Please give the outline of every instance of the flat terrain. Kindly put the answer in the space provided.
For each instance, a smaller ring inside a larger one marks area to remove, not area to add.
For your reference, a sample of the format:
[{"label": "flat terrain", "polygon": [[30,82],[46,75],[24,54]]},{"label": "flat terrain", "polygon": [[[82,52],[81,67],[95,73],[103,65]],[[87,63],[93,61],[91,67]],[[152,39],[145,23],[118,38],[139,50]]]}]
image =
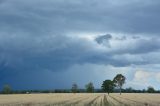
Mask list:
[{"label": "flat terrain", "polygon": [[0,106],[160,106],[160,94],[137,94],[131,93],[133,94],[125,93],[124,93],[121,95],[114,93],[109,95],[102,93],[95,93],[91,94],[83,93],[71,94],[73,93],[67,94],[61,93],[55,94],[25,94],[7,95],[0,95]]}]

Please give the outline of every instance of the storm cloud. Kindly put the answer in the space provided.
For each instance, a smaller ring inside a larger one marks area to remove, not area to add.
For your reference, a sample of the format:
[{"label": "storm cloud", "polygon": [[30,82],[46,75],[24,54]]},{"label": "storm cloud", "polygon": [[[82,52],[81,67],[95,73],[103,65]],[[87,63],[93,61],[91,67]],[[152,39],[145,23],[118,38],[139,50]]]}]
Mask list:
[{"label": "storm cloud", "polygon": [[[92,74],[92,70],[94,70],[93,76],[97,77],[97,84],[95,80],[93,80],[98,88],[99,86],[100,80],[105,80],[104,76],[96,76],[96,73],[108,73],[107,77],[111,78],[118,73],[126,73],[127,77],[132,78],[128,80],[135,82],[134,73],[136,76],[136,71],[137,67],[141,67],[142,70],[146,70],[145,66],[149,65],[154,68],[149,69],[150,73],[155,71],[154,64],[159,65],[160,61],[160,44],[159,46],[160,38],[159,36],[160,32],[159,28],[160,26],[160,14],[159,16],[160,2],[157,0],[153,1],[149,0],[140,0],[142,1],[134,0],[129,1],[121,0],[123,1],[101,0],[81,0],[77,1],[73,0],[53,0],[55,1],[47,0],[29,0],[25,1],[19,0],[1,0],[0,3],[0,72],[1,86],[6,83],[11,83],[15,89],[20,89],[41,88],[44,84],[48,88],[62,88],[69,87],[74,80],[74,79],[82,85],[93,78],[85,77],[81,82],[79,78],[85,74],[88,75]],[[64,80],[59,80],[59,76],[69,81],[63,86],[57,83],[63,82]],[[56,82],[53,86],[49,85],[51,79]],[[43,83],[35,86],[34,86],[37,81],[39,80]],[[125,72],[116,70],[124,68]],[[132,87],[137,84],[130,83]],[[41,77],[45,78],[42,82]],[[79,69],[83,69],[82,73]],[[37,80],[33,80],[36,76]],[[31,88],[27,88],[30,84]],[[73,76],[77,76],[77,79]],[[104,68],[106,68],[107,72]]]}]

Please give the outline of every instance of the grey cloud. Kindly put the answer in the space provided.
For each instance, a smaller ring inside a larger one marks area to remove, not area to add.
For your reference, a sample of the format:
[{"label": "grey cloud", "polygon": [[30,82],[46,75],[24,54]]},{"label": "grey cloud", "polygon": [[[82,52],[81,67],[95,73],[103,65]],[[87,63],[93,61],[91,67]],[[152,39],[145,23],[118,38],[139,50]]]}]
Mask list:
[{"label": "grey cloud", "polygon": [[79,31],[84,32],[104,32],[137,33],[146,33],[155,34],[159,33],[159,29],[158,29],[160,25],[158,12],[159,8],[159,1],[149,1],[151,0],[146,1],[142,0],[143,1],[128,1],[130,2],[122,1],[121,2],[115,1],[105,0],[97,1],[95,0],[91,2],[90,0],[85,0],[76,1],[72,0],[66,1],[62,0],[58,1],[57,0],[51,1],[47,0],[47,1],[40,0],[40,1],[34,0],[36,1],[30,1],[32,0],[26,1],[15,0],[11,1],[6,1],[1,7],[1,12],[0,16],[1,28],[3,31],[10,30],[14,32],[20,32],[18,31],[29,33],[29,34],[40,35],[51,33],[56,33],[75,32]]},{"label": "grey cloud", "polygon": [[114,37],[108,41],[109,40],[105,41],[104,37],[102,41],[104,40],[104,42],[106,42],[110,45],[109,49],[108,46],[104,45],[109,52],[119,54],[127,54],[125,53],[132,54],[140,54],[152,52],[157,51],[157,53],[160,49],[159,43],[160,41],[159,37],[147,37],[142,35],[142,36],[137,37],[133,36],[128,36],[130,37],[125,36],[119,37]]},{"label": "grey cloud", "polygon": [[[128,66],[132,64],[138,65],[141,64],[149,64],[152,62],[156,63],[160,61],[156,60],[158,61],[145,59],[149,56],[145,56],[143,57],[141,56],[147,53],[154,52],[160,53],[159,52],[160,47],[158,46],[159,40],[160,39],[152,38],[150,37],[148,40],[139,38],[135,39],[131,37],[126,37],[126,39],[124,40],[117,40],[117,38],[110,35],[100,37],[105,45],[104,41],[105,42],[109,43],[110,47],[96,43],[93,45],[92,42],[84,39],[76,38],[71,38],[64,35],[49,35],[47,36],[31,37],[25,36],[21,37],[17,36],[11,37],[1,37],[1,41],[0,46],[2,66],[7,68],[4,70],[13,70],[17,71],[28,70],[34,71],[43,70],[61,71],[66,69],[75,64],[83,64],[87,63],[102,64],[109,64],[115,66]],[[105,52],[97,49],[94,46],[100,46],[98,45],[105,46],[104,50],[110,50]],[[112,41],[117,41],[119,42],[116,47],[111,44]],[[121,43],[124,42],[125,48],[122,46],[118,44]],[[132,40],[136,40],[133,43]],[[130,43],[132,44],[128,44],[128,42]],[[135,62],[135,58],[137,58],[136,60]],[[95,42],[97,41],[92,41]],[[130,55],[125,55],[128,54]]]},{"label": "grey cloud", "polygon": [[60,71],[65,69],[71,65],[75,64],[76,63],[83,63],[85,59],[89,56],[97,55],[96,54],[96,52],[92,53],[94,51],[89,47],[92,45],[87,44],[87,41],[79,39],[72,39],[68,37],[60,35],[61,36],[55,35],[51,36],[34,37],[30,37],[22,36],[24,37],[15,36],[12,38],[1,38],[0,48],[1,58],[2,56],[1,60],[3,59],[2,64],[3,60],[8,65],[4,67],[9,67],[13,70],[19,70],[17,71],[26,70],[39,70],[48,69],[54,71]]},{"label": "grey cloud", "polygon": [[108,40],[109,40],[113,37],[109,34],[105,34],[107,35],[101,35],[96,38],[95,37],[95,41],[97,41],[97,43],[102,44],[104,42],[108,42]]},{"label": "grey cloud", "polygon": [[[159,31],[160,23],[159,21],[160,17],[159,13],[160,3],[158,0],[153,1],[149,0],[134,0],[128,1],[124,0],[120,1],[106,0],[67,0],[69,1],[63,0],[28,0],[24,1],[20,0],[3,0],[0,4],[0,73],[0,77],[6,79],[10,72],[10,76],[15,75],[15,73],[21,73],[20,76],[24,72],[29,74],[30,72],[35,73],[42,72],[45,70],[50,70],[53,72],[64,72],[75,64],[84,64],[88,63],[93,64],[104,64],[119,67],[129,66],[133,64],[135,65],[152,64],[159,64],[159,55],[160,45],[159,47],[160,38],[159,40],[160,29]],[[75,34],[73,38],[67,35],[71,33],[97,33],[95,32],[106,33],[124,34],[124,36],[106,35],[101,35],[96,38],[96,40],[88,39],[81,39]]]},{"label": "grey cloud", "polygon": [[139,54],[143,53],[141,54],[155,51],[159,51],[160,50],[160,46],[158,44],[160,41],[160,39],[158,38],[151,38],[147,40],[145,39],[138,39],[137,42],[136,41],[134,45],[130,45],[130,49],[129,47],[128,50],[131,54]]}]

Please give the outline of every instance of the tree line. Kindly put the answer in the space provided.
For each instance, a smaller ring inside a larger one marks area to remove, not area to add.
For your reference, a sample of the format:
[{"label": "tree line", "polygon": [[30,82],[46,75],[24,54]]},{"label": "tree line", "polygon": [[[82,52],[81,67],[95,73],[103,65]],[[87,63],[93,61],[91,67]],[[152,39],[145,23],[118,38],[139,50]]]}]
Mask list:
[{"label": "tree line", "polygon": [[143,89],[144,90],[136,90],[130,87],[125,89],[122,88],[126,81],[126,77],[125,76],[121,74],[117,74],[113,79],[113,80],[108,79],[103,81],[101,87],[101,89],[96,89],[94,88],[94,84],[91,82],[89,82],[89,83],[85,85],[85,89],[79,89],[78,85],[75,83],[73,83],[71,89],[63,89],[47,90],[16,90],[18,91],[12,90],[12,89],[10,85],[4,85],[4,86],[1,92],[0,93],[3,94],[18,94],[39,93],[108,93],[108,94],[113,92],[115,93],[119,92],[121,96],[121,93],[160,93],[160,91],[157,91],[151,86],[148,87],[147,90]]},{"label": "tree line", "polygon": [[[117,74],[114,78],[113,80],[108,79],[108,80],[103,81],[102,86],[101,87],[103,91],[108,93],[108,94],[112,92],[113,92],[115,87],[119,88],[120,94],[121,96],[122,87],[125,82],[126,79],[125,76],[124,76],[121,74]],[[89,83],[85,86],[86,88],[86,92],[91,93],[95,92],[94,91],[94,88],[93,83],[89,82],[91,83]],[[74,83],[72,86],[72,91],[73,93],[77,93],[78,91],[78,85]]]}]

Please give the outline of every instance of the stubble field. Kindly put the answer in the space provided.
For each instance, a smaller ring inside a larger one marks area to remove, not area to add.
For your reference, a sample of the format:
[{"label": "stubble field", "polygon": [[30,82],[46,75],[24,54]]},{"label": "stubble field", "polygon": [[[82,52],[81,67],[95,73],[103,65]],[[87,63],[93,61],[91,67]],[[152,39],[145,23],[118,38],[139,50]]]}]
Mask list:
[{"label": "stubble field", "polygon": [[121,95],[117,94],[118,93],[113,93],[108,96],[107,94],[101,93],[91,93],[93,94],[85,93],[79,93],[75,94],[69,93],[58,93],[54,94],[25,94],[7,95],[0,95],[0,106],[160,106],[160,94],[136,94],[132,93],[132,94],[125,93]]}]

